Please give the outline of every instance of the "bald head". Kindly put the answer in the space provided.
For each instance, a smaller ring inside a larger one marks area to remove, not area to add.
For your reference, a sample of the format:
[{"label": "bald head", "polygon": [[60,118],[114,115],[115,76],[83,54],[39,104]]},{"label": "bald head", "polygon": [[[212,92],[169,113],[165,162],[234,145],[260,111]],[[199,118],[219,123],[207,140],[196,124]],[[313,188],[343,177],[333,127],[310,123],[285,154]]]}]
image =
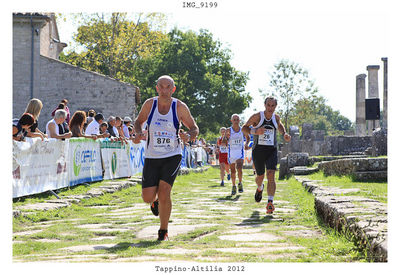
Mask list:
[{"label": "bald head", "polygon": [[233,114],[231,117],[232,126],[233,125],[239,125],[240,121],[240,118],[238,114]]},{"label": "bald head", "polygon": [[172,86],[175,86],[174,81],[175,80],[171,79],[173,78],[167,75],[162,75],[164,76],[160,76],[157,81],[157,85],[160,85],[158,84],[162,81],[164,81],[166,80],[172,83]]},{"label": "bald head", "polygon": [[234,120],[232,119],[236,118],[240,119],[238,114],[234,114],[231,116],[231,120]]}]

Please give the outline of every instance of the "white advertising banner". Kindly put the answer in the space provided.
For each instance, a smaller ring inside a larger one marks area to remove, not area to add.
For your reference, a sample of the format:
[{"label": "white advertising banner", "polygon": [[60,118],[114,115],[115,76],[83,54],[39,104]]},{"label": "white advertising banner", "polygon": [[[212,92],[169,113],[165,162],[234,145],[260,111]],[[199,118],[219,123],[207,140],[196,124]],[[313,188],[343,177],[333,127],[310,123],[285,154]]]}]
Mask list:
[{"label": "white advertising banner", "polygon": [[134,175],[138,173],[141,173],[143,169],[145,156],[145,146],[146,142],[142,140],[139,144],[135,144],[131,141],[128,141],[129,146],[130,148],[129,152],[131,169],[131,175]]},{"label": "white advertising banner", "polygon": [[73,138],[69,140],[69,162],[67,166],[68,167],[69,181],[70,186],[76,185],[76,184],[88,182],[99,181],[103,179],[102,172],[102,168],[100,148],[100,141],[84,138]]},{"label": "white advertising banner", "polygon": [[103,139],[100,143],[102,162],[103,160],[104,179],[114,179],[118,178],[129,177],[132,175],[130,161],[130,144],[126,144],[119,141],[112,142],[107,139]]},{"label": "white advertising banner", "polygon": [[55,139],[46,139],[42,142],[40,138],[26,138],[26,142],[19,142],[13,141],[13,198],[61,188],[68,186],[68,175],[67,171],[68,149],[69,142]]}]

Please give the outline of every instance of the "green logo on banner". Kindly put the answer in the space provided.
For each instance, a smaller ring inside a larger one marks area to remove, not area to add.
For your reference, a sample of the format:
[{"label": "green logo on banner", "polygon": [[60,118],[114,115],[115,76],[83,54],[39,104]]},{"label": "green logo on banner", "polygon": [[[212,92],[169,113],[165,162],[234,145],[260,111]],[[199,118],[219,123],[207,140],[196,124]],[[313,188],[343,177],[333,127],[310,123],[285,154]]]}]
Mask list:
[{"label": "green logo on banner", "polygon": [[[73,165],[74,175],[77,176],[79,175],[81,167],[80,160],[80,154],[79,150],[77,154],[77,151],[80,146],[79,145],[75,148],[74,152]],[[79,163],[79,165],[76,164]]]},{"label": "green logo on banner", "polygon": [[111,162],[112,173],[115,175],[115,173],[117,166],[117,157],[116,152],[113,152]]}]

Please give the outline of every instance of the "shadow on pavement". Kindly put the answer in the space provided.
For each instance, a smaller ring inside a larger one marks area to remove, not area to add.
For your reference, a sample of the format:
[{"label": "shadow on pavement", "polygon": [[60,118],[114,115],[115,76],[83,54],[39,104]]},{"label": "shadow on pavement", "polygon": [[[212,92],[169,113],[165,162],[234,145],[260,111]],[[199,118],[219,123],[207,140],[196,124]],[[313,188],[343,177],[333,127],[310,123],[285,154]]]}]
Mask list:
[{"label": "shadow on pavement", "polygon": [[267,223],[269,223],[273,218],[273,216],[271,215],[260,216],[260,212],[258,211],[253,211],[253,212],[249,218],[247,219],[242,220],[242,222],[236,225],[247,225],[252,226],[252,225],[256,226],[260,224]]},{"label": "shadow on pavement", "polygon": [[135,243],[121,242],[114,246],[105,250],[111,253],[115,253],[119,251],[124,251],[130,248],[131,247],[144,248],[155,247],[159,245],[160,243],[161,242],[156,240],[152,241],[148,241],[145,240],[141,241],[137,242],[139,243]]}]

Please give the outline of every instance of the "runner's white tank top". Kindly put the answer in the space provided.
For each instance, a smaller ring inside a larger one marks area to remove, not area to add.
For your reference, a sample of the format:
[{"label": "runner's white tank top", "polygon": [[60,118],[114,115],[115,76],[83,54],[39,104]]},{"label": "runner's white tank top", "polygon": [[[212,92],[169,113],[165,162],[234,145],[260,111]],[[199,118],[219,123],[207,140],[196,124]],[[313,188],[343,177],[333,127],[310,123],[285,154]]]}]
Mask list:
[{"label": "runner's white tank top", "polygon": [[237,156],[241,158],[243,156],[244,144],[244,136],[241,126],[238,132],[235,132],[231,126],[229,129],[230,133],[230,137],[228,143],[228,152],[229,156]]},{"label": "runner's white tank top", "polygon": [[145,158],[157,159],[170,157],[177,155],[182,155],[182,150],[178,133],[180,123],[177,114],[177,99],[172,97],[172,102],[168,113],[164,115],[160,114],[158,110],[158,97],[154,97],[152,108],[147,121],[148,130],[148,134],[145,151]]}]

